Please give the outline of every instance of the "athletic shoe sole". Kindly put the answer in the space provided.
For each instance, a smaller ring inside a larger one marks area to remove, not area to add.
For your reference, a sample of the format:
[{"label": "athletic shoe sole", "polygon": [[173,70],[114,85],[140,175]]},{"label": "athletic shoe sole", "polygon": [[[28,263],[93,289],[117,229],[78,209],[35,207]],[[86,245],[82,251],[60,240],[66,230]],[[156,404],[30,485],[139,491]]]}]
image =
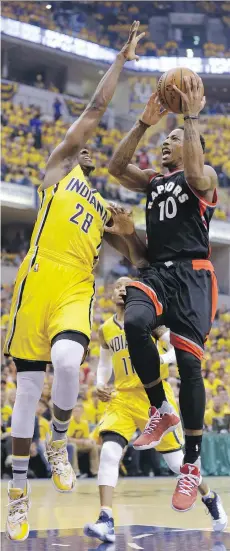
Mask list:
[{"label": "athletic shoe sole", "polygon": [[85,535],[92,538],[96,538],[103,542],[108,543],[114,543],[116,538],[115,534],[113,535],[100,535],[91,528],[90,525],[86,525],[83,530],[84,535]]}]

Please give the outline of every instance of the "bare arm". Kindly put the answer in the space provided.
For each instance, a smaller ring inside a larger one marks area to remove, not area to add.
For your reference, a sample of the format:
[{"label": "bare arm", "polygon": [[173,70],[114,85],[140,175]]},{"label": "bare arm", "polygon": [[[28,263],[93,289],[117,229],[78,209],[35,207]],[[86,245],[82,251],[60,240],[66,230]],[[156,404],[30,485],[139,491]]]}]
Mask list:
[{"label": "bare arm", "polygon": [[184,143],[183,147],[184,169],[185,178],[190,186],[199,191],[204,192],[215,189],[217,187],[218,183],[217,175],[214,169],[210,166],[204,164],[204,155],[200,140],[199,123],[198,119],[188,119],[184,121]]},{"label": "bare arm", "polygon": [[189,185],[200,192],[209,199],[212,199],[212,192],[218,184],[217,174],[213,168],[204,164],[204,154],[200,140],[199,121],[199,114],[206,102],[205,96],[203,96],[203,87],[201,79],[198,79],[194,77],[184,77],[184,86],[185,92],[183,92],[174,85],[174,89],[180,94],[182,101],[182,111],[184,115],[184,140],[183,149],[184,171],[185,177]]},{"label": "bare arm", "polygon": [[145,33],[143,33],[137,36],[137,32],[139,27],[139,22],[135,21],[131,28],[128,41],[117,56],[114,62],[100,82],[92,99],[78,120],[74,122],[68,131],[62,143],[58,145],[52,153],[48,161],[45,178],[41,188],[44,189],[52,185],[56,184],[62,176],[65,169],[64,162],[68,162],[71,158],[76,156],[80,150],[90,137],[101,119],[109,103],[112,98],[118,82],[119,76],[126,61],[137,59],[135,53],[135,49],[140,39]]},{"label": "bare arm", "polygon": [[153,171],[148,169],[144,171],[132,164],[130,162],[141,139],[149,127],[141,121],[138,120],[128,134],[125,136],[116,149],[108,166],[109,173],[118,179],[120,184],[133,191],[137,191],[144,192],[147,187],[150,175]]},{"label": "bare arm", "polygon": [[130,163],[136,149],[141,139],[149,127],[158,123],[161,118],[168,112],[162,108],[158,100],[157,94],[153,92],[139,120],[135,124],[134,126],[121,142],[113,155],[108,168],[110,173],[119,180],[120,183],[125,187],[133,191],[145,192],[150,178],[154,171],[150,169],[142,170]]}]

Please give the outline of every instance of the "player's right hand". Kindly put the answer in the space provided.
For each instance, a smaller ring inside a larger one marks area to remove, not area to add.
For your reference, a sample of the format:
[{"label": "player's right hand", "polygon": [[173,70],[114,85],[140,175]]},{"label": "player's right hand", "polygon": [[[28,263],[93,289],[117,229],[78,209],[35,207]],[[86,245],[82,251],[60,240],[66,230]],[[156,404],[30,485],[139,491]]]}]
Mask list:
[{"label": "player's right hand", "polygon": [[126,61],[139,60],[139,56],[137,56],[135,52],[138,42],[145,36],[145,32],[140,33],[142,34],[137,35],[137,31],[138,31],[140,25],[140,21],[134,21],[130,29],[129,35],[128,39],[126,43],[123,47],[120,53],[123,55],[126,60]]},{"label": "player's right hand", "polygon": [[142,114],[140,118],[141,121],[145,124],[149,126],[151,126],[157,124],[163,116],[165,116],[168,112],[168,110],[163,108],[159,100],[157,92],[154,92],[150,97]]},{"label": "player's right hand", "polygon": [[98,398],[103,402],[107,402],[111,400],[111,394],[113,389],[111,387],[104,385],[97,385],[97,386],[96,390]]}]

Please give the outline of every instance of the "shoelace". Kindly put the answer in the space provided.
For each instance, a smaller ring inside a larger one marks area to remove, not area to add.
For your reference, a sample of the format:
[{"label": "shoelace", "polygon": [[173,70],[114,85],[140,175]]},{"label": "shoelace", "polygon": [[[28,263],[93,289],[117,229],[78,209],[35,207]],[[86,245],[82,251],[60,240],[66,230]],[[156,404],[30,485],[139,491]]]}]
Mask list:
[{"label": "shoelace", "polygon": [[[20,499],[10,501],[6,506],[10,508],[9,515],[9,522],[12,524],[17,524],[17,523],[27,519],[27,512],[29,508],[29,505],[28,496],[26,496],[19,498]],[[17,518],[16,516],[17,513]]]},{"label": "shoelace", "polygon": [[161,417],[155,416],[155,415],[151,417],[144,430],[144,434],[151,434],[152,432],[158,425],[161,420]]},{"label": "shoelace", "polygon": [[66,465],[68,462],[66,455],[66,448],[63,446],[62,448],[58,449],[57,450],[52,448],[53,447],[48,448],[44,454],[47,460],[51,462],[52,467],[52,471],[59,475],[63,474],[64,470],[64,466],[63,463]]},{"label": "shoelace", "polygon": [[198,477],[195,475],[189,474],[191,475],[185,475],[181,474],[178,478],[178,492],[186,495],[191,496],[192,490],[193,490],[195,486],[199,486],[199,477]]}]

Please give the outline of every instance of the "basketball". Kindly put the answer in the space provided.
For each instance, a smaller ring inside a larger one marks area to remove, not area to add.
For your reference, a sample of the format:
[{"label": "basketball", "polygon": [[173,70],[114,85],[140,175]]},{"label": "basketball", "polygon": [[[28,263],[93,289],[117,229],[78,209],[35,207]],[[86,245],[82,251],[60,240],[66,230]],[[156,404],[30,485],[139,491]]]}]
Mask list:
[{"label": "basketball", "polygon": [[[195,72],[187,68],[182,67],[169,70],[162,75],[158,82],[158,86],[157,90],[160,101],[163,107],[166,108],[175,113],[182,113],[182,100],[180,96],[173,88],[174,83],[181,91],[185,91],[183,78],[186,76],[190,77],[192,76],[198,79],[199,77]],[[204,86],[203,88],[203,94],[204,92]]]}]

